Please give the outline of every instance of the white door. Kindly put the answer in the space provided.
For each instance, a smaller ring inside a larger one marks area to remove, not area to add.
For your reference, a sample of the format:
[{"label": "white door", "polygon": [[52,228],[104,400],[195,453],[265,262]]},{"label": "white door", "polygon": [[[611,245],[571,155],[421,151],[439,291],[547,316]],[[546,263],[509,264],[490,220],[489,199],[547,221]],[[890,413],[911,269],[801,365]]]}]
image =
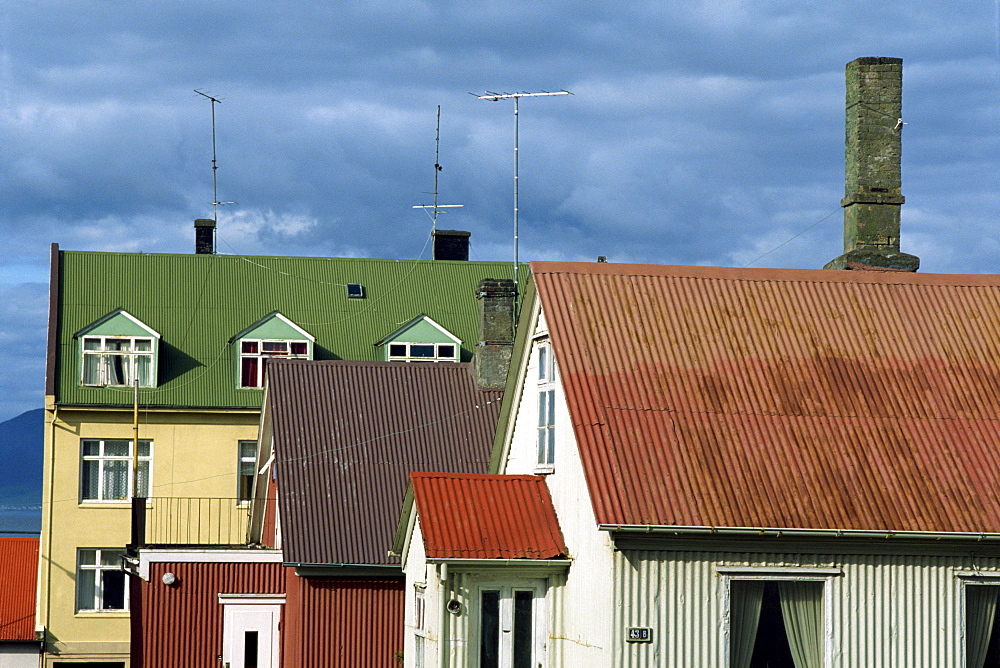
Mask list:
[{"label": "white door", "polygon": [[278,668],[278,636],[281,605],[231,605],[224,605],[223,656],[223,668]]},{"label": "white door", "polygon": [[545,586],[543,581],[525,581],[519,585],[501,584],[482,584],[478,590],[477,643],[473,650],[478,660],[472,663],[480,668],[535,668],[544,664],[546,625],[544,599]]}]

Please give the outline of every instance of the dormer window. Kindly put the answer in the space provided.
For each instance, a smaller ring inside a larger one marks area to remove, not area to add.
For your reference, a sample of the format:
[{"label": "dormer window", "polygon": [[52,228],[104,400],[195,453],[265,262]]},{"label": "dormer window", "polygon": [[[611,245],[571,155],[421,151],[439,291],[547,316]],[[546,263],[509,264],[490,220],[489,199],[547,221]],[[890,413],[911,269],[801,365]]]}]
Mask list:
[{"label": "dormer window", "polygon": [[139,386],[144,387],[153,387],[152,375],[153,363],[153,339],[146,337],[124,337],[88,336],[83,338],[83,384],[99,386],[134,386],[137,377]]},{"label": "dormer window", "polygon": [[461,341],[447,330],[426,315],[420,315],[410,320],[400,328],[375,344],[385,347],[385,360],[390,361],[419,362],[459,362],[461,354]]},{"label": "dormer window", "polygon": [[238,345],[238,362],[239,388],[263,388],[266,358],[313,359],[314,337],[303,329],[278,312],[272,312],[235,336],[231,341]]},{"label": "dormer window", "polygon": [[140,387],[152,387],[156,385],[157,354],[160,335],[124,310],[119,309],[107,315],[75,335],[80,343],[80,381],[82,385],[99,387],[106,386],[133,386],[137,380]]},{"label": "dormer window", "polygon": [[276,357],[289,358],[311,359],[310,348],[310,341],[268,340],[243,339],[240,343],[241,350],[240,357],[240,373],[241,381],[240,386],[246,388],[263,387],[264,358]]}]

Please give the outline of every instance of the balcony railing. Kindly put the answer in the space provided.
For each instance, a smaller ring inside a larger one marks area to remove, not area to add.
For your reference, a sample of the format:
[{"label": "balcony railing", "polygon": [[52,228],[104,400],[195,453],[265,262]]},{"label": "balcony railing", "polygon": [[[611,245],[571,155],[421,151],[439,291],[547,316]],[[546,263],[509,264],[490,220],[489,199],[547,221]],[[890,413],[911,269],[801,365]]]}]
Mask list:
[{"label": "balcony railing", "polygon": [[151,497],[144,500],[135,498],[133,505],[133,544],[138,546],[169,545],[199,546],[240,545],[246,544],[250,504],[242,504],[236,498],[209,498]]}]

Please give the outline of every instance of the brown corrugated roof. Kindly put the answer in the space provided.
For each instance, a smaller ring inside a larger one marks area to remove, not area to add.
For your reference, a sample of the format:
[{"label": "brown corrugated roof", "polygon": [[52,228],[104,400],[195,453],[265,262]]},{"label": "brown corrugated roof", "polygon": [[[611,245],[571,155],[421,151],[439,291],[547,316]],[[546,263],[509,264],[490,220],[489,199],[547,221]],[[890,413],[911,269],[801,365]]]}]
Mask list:
[{"label": "brown corrugated roof", "polygon": [[0,537],[0,608],[0,641],[34,641],[36,591],[39,543],[38,537]]},{"label": "brown corrugated roof", "polygon": [[567,552],[544,477],[525,475],[492,475],[425,473],[415,473],[411,475],[414,500],[418,511],[426,556],[431,558],[498,559],[546,559],[564,556]]},{"label": "brown corrugated roof", "polygon": [[965,532],[1000,532],[1000,388],[1000,276],[691,267],[536,262],[531,265],[556,354],[598,524]]},{"label": "brown corrugated roof", "polygon": [[481,473],[486,470],[502,392],[478,390],[470,365],[462,363],[421,363],[282,360],[268,365],[269,398],[280,492],[279,497],[285,562],[300,564],[398,565],[399,559],[388,557],[409,474],[415,471],[447,471]]}]

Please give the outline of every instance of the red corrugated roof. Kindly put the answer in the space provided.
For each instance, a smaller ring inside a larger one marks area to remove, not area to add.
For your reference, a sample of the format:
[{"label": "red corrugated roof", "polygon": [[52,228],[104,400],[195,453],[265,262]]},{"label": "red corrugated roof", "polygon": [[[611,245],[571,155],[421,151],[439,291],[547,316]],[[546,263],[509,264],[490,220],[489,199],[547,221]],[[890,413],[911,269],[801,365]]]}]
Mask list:
[{"label": "red corrugated roof", "polygon": [[541,476],[431,473],[412,473],[411,481],[427,558],[504,559],[546,559],[567,555],[566,549],[545,480]]},{"label": "red corrugated roof", "polygon": [[1000,276],[688,267],[536,262],[531,266],[555,350],[597,520],[603,524],[933,531],[938,532],[1000,532],[1000,396]]},{"label": "red corrugated roof", "polygon": [[0,542],[0,610],[0,641],[34,641],[35,613],[39,542],[38,537],[1,537]]}]

